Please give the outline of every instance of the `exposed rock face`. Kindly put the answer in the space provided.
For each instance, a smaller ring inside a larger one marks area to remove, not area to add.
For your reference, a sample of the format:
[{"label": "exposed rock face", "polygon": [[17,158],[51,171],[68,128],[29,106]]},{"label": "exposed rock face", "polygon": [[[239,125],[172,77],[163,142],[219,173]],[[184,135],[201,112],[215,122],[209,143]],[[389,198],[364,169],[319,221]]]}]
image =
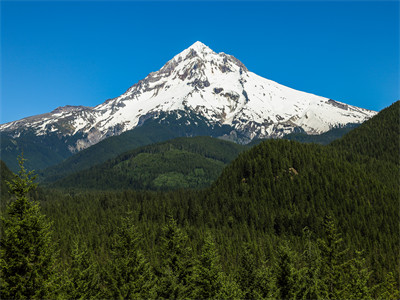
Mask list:
[{"label": "exposed rock face", "polygon": [[325,132],[333,127],[353,123],[360,123],[373,116],[375,112],[342,103],[329,99],[289,88],[250,72],[237,58],[223,53],[216,53],[199,41],[177,55],[163,66],[159,71],[153,72],[135,84],[119,97],[110,99],[95,107],[71,106],[60,107],[48,113],[0,125],[0,131],[17,137],[26,130],[34,131],[37,136],[55,132],[62,136],[78,134],[83,137],[78,139],[74,145],[69,145],[70,151],[75,152],[88,147],[109,136],[116,135],[142,125],[147,119],[157,117],[160,112],[173,112],[184,111],[204,117],[212,124],[229,125],[234,128],[230,138],[245,143],[255,138],[280,137],[299,128],[310,134]]}]

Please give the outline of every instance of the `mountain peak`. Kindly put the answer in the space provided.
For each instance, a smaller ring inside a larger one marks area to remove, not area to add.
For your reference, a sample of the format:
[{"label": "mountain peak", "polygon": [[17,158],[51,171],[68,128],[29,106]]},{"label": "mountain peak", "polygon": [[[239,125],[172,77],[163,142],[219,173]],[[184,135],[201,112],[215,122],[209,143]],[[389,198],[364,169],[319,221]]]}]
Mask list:
[{"label": "mountain peak", "polygon": [[188,58],[197,57],[204,58],[210,54],[212,54],[216,55],[216,53],[206,45],[199,41],[197,41],[189,47],[184,50],[178,54],[172,59],[176,61],[184,60]]},{"label": "mountain peak", "polygon": [[207,50],[211,50],[210,48],[201,42],[199,41],[197,41],[188,48],[191,49],[192,49],[196,51],[201,52],[205,49]]}]

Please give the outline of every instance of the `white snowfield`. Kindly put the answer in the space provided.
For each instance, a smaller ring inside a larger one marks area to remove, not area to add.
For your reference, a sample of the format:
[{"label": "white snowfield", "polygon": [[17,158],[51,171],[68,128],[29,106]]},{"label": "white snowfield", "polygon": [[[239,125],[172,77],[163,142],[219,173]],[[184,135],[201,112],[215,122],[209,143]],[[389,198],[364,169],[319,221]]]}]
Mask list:
[{"label": "white snowfield", "polygon": [[204,116],[211,122],[231,125],[239,132],[246,133],[249,138],[280,137],[293,131],[295,127],[300,127],[310,134],[324,133],[333,127],[353,123],[360,123],[374,116],[376,112],[345,104],[319,96],[295,90],[259,76],[251,72],[237,59],[224,53],[216,53],[201,42],[197,42],[168,61],[159,71],[150,73],[147,77],[134,85],[119,97],[108,100],[94,108],[68,106],[59,108],[52,112],[0,125],[0,131],[12,131],[16,133],[22,129],[32,128],[38,136],[51,132],[59,132],[65,135],[73,135],[79,132],[87,135],[87,142],[82,141],[81,146],[77,145],[77,151],[101,140],[108,136],[118,134],[136,127],[141,117],[159,112],[188,111]]}]

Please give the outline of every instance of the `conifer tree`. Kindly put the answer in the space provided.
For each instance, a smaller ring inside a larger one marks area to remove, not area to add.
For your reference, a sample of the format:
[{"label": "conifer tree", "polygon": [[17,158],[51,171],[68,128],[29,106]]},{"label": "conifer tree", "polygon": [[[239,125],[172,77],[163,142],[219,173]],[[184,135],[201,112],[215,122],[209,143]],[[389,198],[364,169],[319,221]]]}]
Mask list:
[{"label": "conifer tree", "polygon": [[349,262],[345,260],[345,255],[348,251],[348,248],[344,248],[343,241],[334,221],[331,216],[326,216],[324,221],[325,237],[324,239],[319,239],[318,243],[321,255],[321,285],[320,285],[323,298],[332,299],[339,299],[344,298],[346,291],[346,286],[347,284],[344,270],[347,269]]},{"label": "conifer tree", "polygon": [[245,244],[241,255],[239,268],[237,277],[237,281],[239,286],[243,293],[243,297],[247,299],[254,299],[259,297],[258,292],[258,266],[255,258],[250,248],[249,244]]},{"label": "conifer tree", "polygon": [[296,270],[294,266],[294,254],[290,248],[286,245],[280,245],[278,249],[278,255],[275,272],[275,282],[277,290],[278,299],[292,299],[296,298],[296,294],[298,289],[298,275]]},{"label": "conifer tree", "polygon": [[205,299],[214,298],[220,295],[221,293],[223,282],[223,275],[218,255],[214,241],[210,233],[208,232],[205,238],[204,243],[200,257],[194,267],[193,276],[193,282],[195,286],[194,291],[193,297],[199,299]]},{"label": "conifer tree", "polygon": [[120,299],[141,299],[154,298],[154,287],[155,283],[154,276],[152,269],[139,247],[141,237],[137,232],[130,213],[128,213],[128,216],[122,219],[122,224],[118,229],[113,241],[112,256],[112,267],[109,277],[110,284],[107,298]]},{"label": "conifer tree", "polygon": [[305,262],[305,266],[299,270],[299,286],[297,296],[298,298],[307,299],[322,299],[320,288],[321,281],[320,274],[321,263],[321,259],[318,248],[315,245],[311,240],[311,232],[307,227],[303,229],[303,238],[305,241],[305,249],[302,255],[303,261]]},{"label": "conifer tree", "polygon": [[56,248],[52,238],[52,225],[41,212],[39,202],[29,199],[29,193],[35,189],[34,179],[33,172],[27,172],[23,165],[25,160],[22,155],[18,160],[20,168],[18,175],[14,174],[14,178],[11,182],[7,182],[12,199],[7,206],[5,214],[1,219],[2,236],[0,246],[1,259],[0,262],[0,286],[2,299],[41,299],[54,297],[58,290],[58,286],[56,282]]},{"label": "conifer tree", "polygon": [[193,277],[193,262],[192,251],[188,244],[188,239],[186,235],[177,225],[175,220],[170,216],[167,223],[163,230],[163,237],[161,253],[162,262],[159,280],[157,297],[167,299],[189,298],[192,297],[194,287],[191,281]]},{"label": "conifer tree", "polygon": [[97,265],[92,261],[89,250],[84,242],[81,246],[77,241],[74,241],[71,256],[71,262],[69,266],[65,291],[67,297],[73,299],[94,299],[99,298],[100,293],[99,284],[99,276]]}]

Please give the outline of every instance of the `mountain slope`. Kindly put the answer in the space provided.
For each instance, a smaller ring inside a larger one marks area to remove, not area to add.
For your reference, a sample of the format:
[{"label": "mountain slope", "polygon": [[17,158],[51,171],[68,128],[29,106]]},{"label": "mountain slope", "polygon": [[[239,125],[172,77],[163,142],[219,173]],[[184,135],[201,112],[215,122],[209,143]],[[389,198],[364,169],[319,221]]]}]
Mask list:
[{"label": "mountain slope", "polygon": [[[88,148],[81,151],[58,164],[41,171],[40,175],[45,182],[53,182],[69,174],[87,169],[91,167],[102,163],[132,149],[178,137],[193,136],[203,136],[205,135],[213,137],[222,136],[229,133],[232,129],[229,125],[210,125],[204,117],[189,115],[184,112],[180,112],[180,117],[177,119],[177,113],[161,113],[158,118],[145,120],[142,125],[119,135],[108,138]],[[189,127],[185,126],[189,119],[197,123]]]},{"label": "mountain slope", "polygon": [[[78,152],[111,136],[117,135],[141,125],[145,120],[159,118],[162,114],[174,112],[179,119],[181,112],[206,119],[210,126],[217,126],[227,125],[233,128],[231,138],[244,144],[255,138],[280,137],[299,128],[310,134],[322,133],[332,128],[350,123],[360,123],[373,116],[375,112],[342,103],[326,98],[288,88],[273,81],[261,77],[251,72],[235,57],[222,53],[216,53],[200,42],[196,42],[166,63],[159,71],[153,72],[128,89],[124,94],[94,107],[72,106],[61,107],[49,113],[0,125],[0,131],[16,141],[30,133],[37,137],[46,137],[52,134],[67,141],[62,148],[74,153]],[[189,120],[185,126],[192,127],[196,120]],[[78,137],[73,140],[66,137]]]},{"label": "mountain slope", "polygon": [[285,238],[290,237],[294,238],[302,236],[303,229],[307,227],[318,235],[323,234],[320,225],[327,214],[333,216],[344,231],[343,236],[346,243],[352,243],[354,249],[366,249],[365,255],[376,271],[382,275],[389,271],[398,273],[398,250],[400,245],[398,231],[398,201],[400,197],[398,186],[399,171],[397,166],[390,162],[371,159],[366,160],[365,156],[353,153],[350,160],[348,155],[331,147],[312,144],[300,144],[296,142],[281,140],[268,140],[242,154],[225,169],[210,191],[206,193],[203,206],[212,211],[217,211],[222,219],[218,221],[223,224],[234,223],[241,226]]},{"label": "mountain slope", "polygon": [[46,135],[36,136],[32,129],[19,136],[8,135],[6,132],[0,132],[0,157],[9,167],[12,171],[17,172],[19,169],[17,157],[23,153],[24,156],[27,160],[24,166],[29,170],[39,170],[58,163],[74,154],[69,149],[69,145],[75,143],[82,136],[78,134],[73,136],[63,136],[56,133],[50,133]]},{"label": "mountain slope", "polygon": [[330,145],[339,149],[345,149],[349,151],[392,162],[399,165],[400,163],[400,101],[397,101],[390,106],[384,109],[375,116],[361,125],[361,126],[345,135],[342,139],[336,140]]},{"label": "mountain slope", "polygon": [[116,189],[154,189],[201,188],[210,185],[219,175],[225,165],[236,157],[240,152],[244,151],[247,147],[221,140],[208,137],[196,137],[194,138],[179,138],[165,142],[142,147],[125,153],[111,160],[84,171],[72,174],[56,182],[53,186],[60,187],[67,187],[111,190]]},{"label": "mountain slope", "polygon": [[300,144],[296,142],[281,140],[268,140],[243,153],[226,168],[207,194],[209,199],[205,205],[210,205],[215,199],[219,199],[215,206],[222,210],[220,215],[239,219],[244,215],[249,226],[255,226],[259,229],[272,232],[279,235],[301,235],[304,227],[319,231],[318,224],[326,214],[334,215],[341,227],[345,228],[344,237],[359,248],[371,245],[367,250],[370,262],[382,273],[382,269],[398,272],[398,251],[400,240],[398,233],[398,201],[400,197],[398,186],[399,170],[398,166],[399,148],[399,101],[362,125],[327,147],[314,144]]}]

